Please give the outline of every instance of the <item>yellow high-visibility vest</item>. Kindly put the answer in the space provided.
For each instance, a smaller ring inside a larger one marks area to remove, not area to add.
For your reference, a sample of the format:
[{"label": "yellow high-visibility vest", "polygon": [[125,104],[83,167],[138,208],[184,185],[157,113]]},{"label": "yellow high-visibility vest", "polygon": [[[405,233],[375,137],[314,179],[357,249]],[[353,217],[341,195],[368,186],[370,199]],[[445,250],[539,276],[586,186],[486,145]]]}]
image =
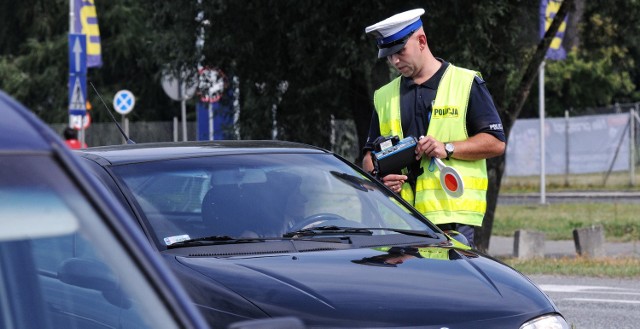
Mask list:
[{"label": "yellow high-visibility vest", "polygon": [[[417,178],[415,194],[410,185],[405,182],[400,195],[435,224],[457,223],[475,226],[481,226],[486,208],[486,193],[488,185],[486,163],[485,159],[472,161],[453,159],[443,161],[457,170],[463,179],[464,189],[463,195],[458,198],[449,197],[440,185],[439,172],[437,168],[432,172],[428,170],[431,158],[422,157],[421,163],[424,173]],[[430,122],[427,134],[442,142],[452,142],[465,140],[469,137],[466,128],[466,120],[467,108],[472,84],[478,72],[462,68],[449,64],[439,83],[432,109]],[[400,76],[376,91],[374,95],[374,103],[379,119],[380,131],[382,136],[398,136],[404,138],[402,130],[400,104]]]}]

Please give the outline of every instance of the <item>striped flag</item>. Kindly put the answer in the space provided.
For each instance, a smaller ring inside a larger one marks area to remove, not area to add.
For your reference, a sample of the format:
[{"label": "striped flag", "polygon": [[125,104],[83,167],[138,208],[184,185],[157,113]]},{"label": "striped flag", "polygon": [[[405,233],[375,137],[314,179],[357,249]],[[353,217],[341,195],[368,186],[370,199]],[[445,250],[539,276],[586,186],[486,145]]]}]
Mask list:
[{"label": "striped flag", "polygon": [[74,13],[75,17],[74,22],[74,29],[75,33],[85,34],[87,41],[87,54],[86,63],[87,68],[92,67],[98,67],[102,66],[101,50],[100,35],[95,4],[95,0],[70,0],[74,2]]},{"label": "striped flag", "polygon": [[[540,7],[540,37],[542,38],[550,26],[563,1],[561,0],[541,0]],[[568,15],[567,15],[561,24],[556,34],[551,43],[549,50],[547,51],[546,58],[553,60],[562,60],[566,58],[566,52],[562,45],[562,42],[566,28]]]}]

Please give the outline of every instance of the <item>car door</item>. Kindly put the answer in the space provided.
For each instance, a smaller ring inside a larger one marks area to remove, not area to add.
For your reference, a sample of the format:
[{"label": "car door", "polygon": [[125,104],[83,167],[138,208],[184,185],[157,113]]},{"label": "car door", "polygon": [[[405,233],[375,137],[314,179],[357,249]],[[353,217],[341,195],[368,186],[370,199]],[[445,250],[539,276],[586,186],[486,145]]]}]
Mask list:
[{"label": "car door", "polygon": [[[3,260],[1,267],[3,291],[0,295],[0,309],[16,308],[16,311],[4,314],[5,323],[14,323],[20,319],[32,320],[47,328],[178,328],[182,326],[144,273],[140,272],[123,244],[113,234],[101,215],[53,159],[46,155],[35,154],[16,156],[0,155],[0,217],[3,229],[0,233],[0,249]],[[21,293],[20,287],[29,293]]]}]

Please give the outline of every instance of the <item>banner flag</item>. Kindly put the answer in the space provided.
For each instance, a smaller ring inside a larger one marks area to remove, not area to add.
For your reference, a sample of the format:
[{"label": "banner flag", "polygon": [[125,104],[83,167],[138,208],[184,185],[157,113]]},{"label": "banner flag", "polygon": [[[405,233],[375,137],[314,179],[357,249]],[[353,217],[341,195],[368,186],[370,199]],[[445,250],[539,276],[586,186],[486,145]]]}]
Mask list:
[{"label": "banner flag", "polygon": [[[540,38],[542,38],[552,22],[562,3],[562,0],[541,0],[540,7]],[[562,60],[566,58],[566,52],[562,45],[562,42],[566,28],[568,15],[567,15],[561,24],[546,54],[546,59],[557,60]]]},{"label": "banner flag", "polygon": [[85,34],[87,41],[87,53],[86,64],[87,68],[92,67],[98,67],[102,66],[101,49],[100,35],[96,10],[94,2],[96,0],[70,0],[74,2],[74,29],[75,33]]}]

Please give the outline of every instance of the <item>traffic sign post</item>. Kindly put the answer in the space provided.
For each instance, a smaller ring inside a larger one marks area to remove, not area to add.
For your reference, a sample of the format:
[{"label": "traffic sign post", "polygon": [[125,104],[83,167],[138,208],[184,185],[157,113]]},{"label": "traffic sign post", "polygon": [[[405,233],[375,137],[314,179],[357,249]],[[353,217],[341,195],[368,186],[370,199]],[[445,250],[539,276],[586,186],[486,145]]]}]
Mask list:
[{"label": "traffic sign post", "polygon": [[75,74],[86,75],[87,71],[86,66],[86,34],[69,34],[69,62],[70,74]]},{"label": "traffic sign post", "polygon": [[[129,136],[129,129],[128,120],[125,116],[132,111],[135,105],[135,98],[132,92],[128,90],[119,90],[115,95],[113,101],[113,106],[116,111],[122,115],[122,124],[124,127],[124,131],[127,136]],[[125,139],[122,143],[128,143]]]},{"label": "traffic sign post", "polygon": [[214,140],[214,121],[213,108],[212,104],[219,101],[223,94],[224,90],[226,87],[226,78],[223,72],[218,69],[211,69],[206,67],[199,70],[199,80],[198,89],[201,101],[208,103],[209,131],[209,140]]},{"label": "traffic sign post", "polygon": [[133,109],[135,105],[135,98],[133,94],[128,90],[120,90],[115,94],[113,102],[114,109],[118,112],[123,115],[130,113]]},{"label": "traffic sign post", "polygon": [[69,115],[78,115],[82,116],[86,114],[86,75],[80,75],[70,74],[69,81]]},{"label": "traffic sign post", "polygon": [[167,95],[174,100],[181,102],[182,132],[183,134],[183,141],[187,141],[186,109],[186,101],[192,97],[196,89],[196,83],[194,71],[187,69],[182,69],[177,77],[167,71],[163,72],[161,83],[164,90]]},{"label": "traffic sign post", "polygon": [[69,34],[69,93],[68,97],[69,111],[69,115],[79,115],[84,116],[86,112],[86,35],[82,34]]},{"label": "traffic sign post", "polygon": [[70,115],[70,117],[71,127],[77,130],[82,130],[86,129],[90,126],[91,120],[89,113],[86,113],[86,115]]},{"label": "traffic sign post", "polygon": [[86,34],[68,34],[69,61],[69,81],[68,85],[69,89],[68,99],[69,121],[69,126],[81,131],[79,134],[81,145],[85,145],[85,135],[84,130],[89,126],[90,118],[87,113],[86,104],[86,75],[87,71],[86,62],[86,51],[87,47]]}]

